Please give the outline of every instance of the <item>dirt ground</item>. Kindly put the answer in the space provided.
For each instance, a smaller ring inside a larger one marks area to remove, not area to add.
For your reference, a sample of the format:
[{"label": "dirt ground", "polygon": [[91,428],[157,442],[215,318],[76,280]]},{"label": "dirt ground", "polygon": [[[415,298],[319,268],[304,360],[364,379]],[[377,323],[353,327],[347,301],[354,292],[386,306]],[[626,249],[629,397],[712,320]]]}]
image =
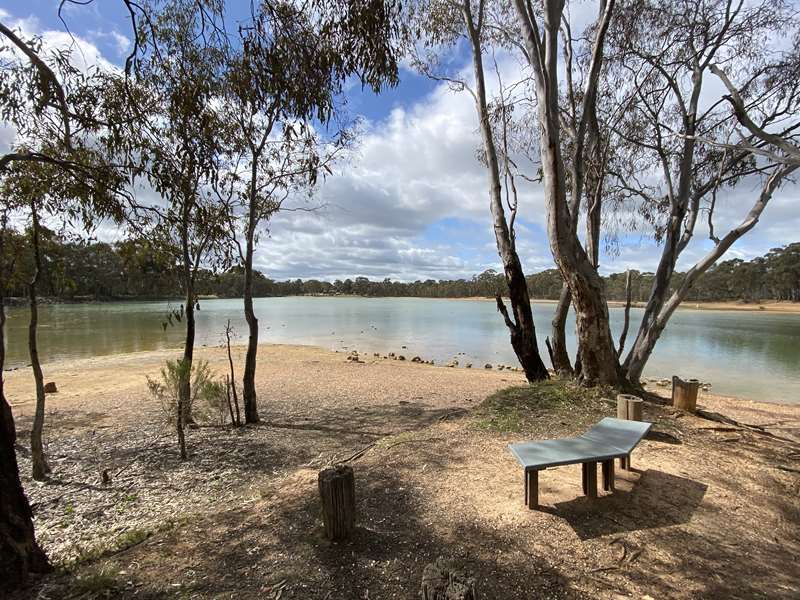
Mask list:
[{"label": "dirt ground", "polygon": [[[594,397],[577,406],[535,408],[521,420],[476,407],[498,389],[525,385],[519,372],[429,366],[362,356],[363,363],[348,362],[345,355],[307,347],[265,346],[260,349],[258,388],[261,425],[237,429],[204,424],[188,431],[190,461],[179,462],[172,431],[164,426],[161,407],[148,397],[145,375],[155,376],[170,352],[147,352],[46,365],[46,379],[57,382],[59,393],[48,396],[47,448],[54,476],[44,485],[30,480],[27,451],[18,449],[26,490],[34,507],[38,536],[60,571],[41,580],[20,596],[35,598],[116,598],[417,599],[424,565],[443,555],[477,576],[479,598],[800,598],[800,407],[780,406],[702,395],[699,403],[705,408],[764,430],[719,423],[648,404],[644,418],[655,423],[654,431],[633,454],[633,471],[617,470],[616,491],[591,501],[581,495],[579,465],[552,469],[540,473],[540,511],[524,507],[522,472],[505,447],[509,442],[577,434],[603,416],[615,414],[613,404]],[[359,529],[353,542],[332,545],[323,538],[315,478],[320,468],[345,460],[355,469]],[[8,392],[22,439],[28,435],[33,408],[33,388],[27,370],[8,373]],[[218,348],[198,352],[223,374],[225,356]],[[104,469],[111,477],[110,485],[100,482]]]}]

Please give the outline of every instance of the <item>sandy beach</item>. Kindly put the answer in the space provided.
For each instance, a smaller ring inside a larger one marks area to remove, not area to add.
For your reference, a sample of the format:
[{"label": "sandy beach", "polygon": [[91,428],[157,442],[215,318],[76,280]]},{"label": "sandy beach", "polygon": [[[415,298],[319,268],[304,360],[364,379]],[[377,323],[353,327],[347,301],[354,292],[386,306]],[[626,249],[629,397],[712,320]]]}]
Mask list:
[{"label": "sandy beach", "polygon": [[[747,303],[739,301],[721,302],[696,302],[686,301],[679,306],[679,310],[698,310],[760,312],[790,314],[800,314],[800,303],[794,302],[771,301]],[[557,304],[556,300],[534,298],[533,302],[539,304]],[[460,298],[469,300],[494,302],[494,298],[478,297]],[[624,307],[624,301],[609,300],[607,305],[615,307]],[[631,307],[644,308],[645,302],[633,302]],[[450,298],[442,298],[446,300]]]},{"label": "sandy beach", "polygon": [[[261,346],[257,384],[262,424],[238,429],[203,422],[188,431],[189,462],[179,462],[171,429],[164,426],[161,407],[148,396],[146,382],[175,351],[146,352],[45,364],[45,378],[58,384],[59,392],[48,396],[46,438],[54,476],[46,485],[31,482],[25,449],[18,452],[40,539],[55,563],[70,569],[40,582],[36,593],[62,598],[100,580],[115,598],[253,598],[312,599],[417,598],[423,567],[439,556],[451,557],[477,576],[481,598],[768,597],[795,598],[800,594],[800,507],[800,408],[700,394],[700,406],[738,421],[734,426],[678,412],[667,406],[647,404],[644,418],[654,423],[654,431],[633,454],[633,471],[617,471],[616,491],[592,501],[581,495],[579,466],[545,470],[540,477],[540,512],[524,507],[522,472],[506,449],[508,442],[575,435],[614,410],[612,402],[587,392],[585,402],[553,406],[524,405],[501,412],[486,398],[510,386],[527,387],[519,372],[422,365],[368,355],[355,362],[345,354],[304,346]],[[315,476],[324,466],[346,460],[356,472],[359,529],[356,539],[344,546],[331,545],[322,537]],[[22,441],[27,439],[33,408],[33,386],[27,369],[7,373],[9,397]],[[221,348],[200,348],[197,355],[224,374],[227,360]],[[112,477],[109,486],[100,483],[103,470]]]}]

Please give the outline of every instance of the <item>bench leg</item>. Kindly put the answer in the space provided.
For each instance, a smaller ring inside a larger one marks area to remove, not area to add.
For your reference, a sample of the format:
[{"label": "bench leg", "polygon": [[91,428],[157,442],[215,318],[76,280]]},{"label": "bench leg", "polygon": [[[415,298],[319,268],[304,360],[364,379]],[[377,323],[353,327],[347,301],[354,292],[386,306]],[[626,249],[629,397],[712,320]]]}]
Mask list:
[{"label": "bench leg", "polygon": [[597,462],[587,462],[582,464],[582,474],[583,494],[591,498],[597,498]]},{"label": "bench leg", "polygon": [[602,462],[603,486],[604,491],[614,491],[615,485],[615,471],[614,460],[610,459]]},{"label": "bench leg", "polygon": [[525,502],[529,509],[534,510],[538,508],[538,470],[531,470],[529,471],[525,471]]}]

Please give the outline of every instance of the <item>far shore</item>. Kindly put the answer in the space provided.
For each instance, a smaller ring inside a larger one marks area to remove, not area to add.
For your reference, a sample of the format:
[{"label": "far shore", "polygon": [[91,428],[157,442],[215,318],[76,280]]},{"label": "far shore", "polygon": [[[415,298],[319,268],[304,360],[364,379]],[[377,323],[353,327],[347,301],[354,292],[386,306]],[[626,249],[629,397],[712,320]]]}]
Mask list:
[{"label": "far shore", "polygon": [[[788,314],[800,314],[800,302],[770,300],[761,302],[728,301],[714,302],[701,302],[685,301],[679,306],[679,310],[698,310],[752,312]],[[323,298],[353,298],[376,299],[386,298],[399,299],[456,300],[495,302],[495,298],[482,296],[460,297],[389,296],[363,296],[350,294],[327,295],[323,294],[308,294],[299,296],[262,296],[254,299],[277,298],[316,297]],[[80,298],[76,299],[40,298],[39,302],[46,305],[69,304],[99,304],[119,302],[181,302],[183,298],[132,298],[94,299]],[[20,308],[27,306],[28,298],[6,298],[7,306]],[[200,296],[200,301],[217,299],[234,300],[241,299],[236,297]],[[556,304],[558,300],[535,298],[531,301],[535,304]],[[612,307],[625,307],[625,301],[611,300],[607,304]],[[631,308],[645,308],[645,302],[632,302]],[[508,301],[507,296],[503,299]]]},{"label": "far shore", "polygon": [[[800,302],[769,301],[758,303],[747,303],[739,301],[711,302],[696,302],[686,301],[679,306],[679,310],[701,310],[778,313],[789,314],[800,314]],[[440,298],[445,301],[455,299],[462,300],[495,302],[495,298],[483,297],[465,297],[463,298]],[[557,300],[535,298],[531,301],[535,304],[556,304]],[[614,307],[625,307],[625,301],[609,300],[608,305]],[[645,302],[631,302],[631,308],[645,308]]]}]

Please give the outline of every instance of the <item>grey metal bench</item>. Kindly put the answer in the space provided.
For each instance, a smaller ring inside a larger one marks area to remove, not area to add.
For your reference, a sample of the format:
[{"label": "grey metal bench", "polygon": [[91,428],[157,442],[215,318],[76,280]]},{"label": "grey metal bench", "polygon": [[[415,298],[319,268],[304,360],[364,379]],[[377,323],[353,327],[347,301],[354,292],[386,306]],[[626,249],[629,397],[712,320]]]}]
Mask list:
[{"label": "grey metal bench", "polygon": [[614,491],[614,459],[619,458],[621,468],[630,470],[630,455],[632,451],[651,428],[651,423],[606,417],[581,436],[574,438],[560,439],[509,444],[509,449],[524,468],[525,486],[525,504],[531,509],[538,508],[538,475],[540,470],[558,466],[582,463],[582,475],[583,493],[590,497],[597,497],[597,462],[602,463],[603,487],[604,491]]}]

